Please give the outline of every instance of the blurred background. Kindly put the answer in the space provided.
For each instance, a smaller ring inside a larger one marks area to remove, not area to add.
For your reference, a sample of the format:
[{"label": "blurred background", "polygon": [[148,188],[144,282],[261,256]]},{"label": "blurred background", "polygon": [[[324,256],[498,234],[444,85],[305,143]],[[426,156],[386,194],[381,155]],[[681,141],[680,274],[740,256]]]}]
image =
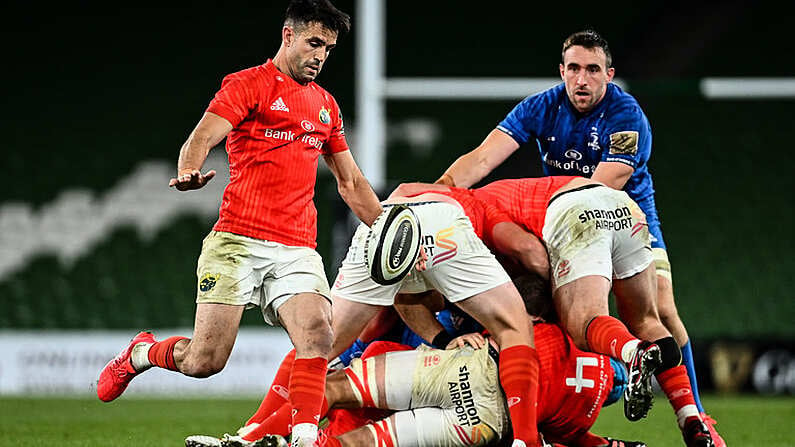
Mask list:
[{"label": "blurred background", "polygon": [[[193,322],[196,262],[203,238],[213,225],[227,177],[223,147],[214,149],[206,166],[219,169],[219,176],[204,190],[182,194],[167,187],[180,148],[226,74],[265,62],[278,49],[285,2],[194,2],[186,6],[149,7],[78,1],[52,7],[20,1],[8,4],[0,33],[3,49],[0,165],[5,178],[0,196],[0,343],[3,347],[0,393],[89,392],[84,378],[65,381],[60,373],[32,381],[30,371],[76,367],[74,377],[95,373],[138,328],[153,328],[188,335]],[[650,164],[674,276],[678,308],[693,340],[703,388],[731,391],[795,394],[795,328],[793,216],[792,131],[795,120],[795,61],[788,14],[779,4],[752,1],[567,3],[503,2],[464,8],[455,1],[391,1],[386,3],[385,77],[557,78],[562,40],[571,33],[592,26],[610,42],[617,76],[640,103],[652,123],[654,142]],[[511,99],[460,100],[396,99],[386,100],[386,168],[382,199],[399,181],[433,181],[459,156],[477,145],[530,89]],[[368,141],[357,138],[356,75],[356,37],[363,27],[354,0],[334,3],[353,17],[353,32],[340,41],[318,80],[340,102],[355,158],[369,150]],[[318,248],[332,280],[350,238],[351,223],[329,171],[320,168],[315,199],[319,214]],[[288,345],[280,331],[265,330],[258,311],[247,312],[236,359],[270,365],[279,355],[261,354],[262,333],[284,350]],[[789,82],[769,93],[738,98],[712,98],[704,88],[704,78],[779,78]],[[521,149],[488,179],[540,175],[542,169],[535,147]],[[77,340],[73,350],[55,346],[64,333]]]}]

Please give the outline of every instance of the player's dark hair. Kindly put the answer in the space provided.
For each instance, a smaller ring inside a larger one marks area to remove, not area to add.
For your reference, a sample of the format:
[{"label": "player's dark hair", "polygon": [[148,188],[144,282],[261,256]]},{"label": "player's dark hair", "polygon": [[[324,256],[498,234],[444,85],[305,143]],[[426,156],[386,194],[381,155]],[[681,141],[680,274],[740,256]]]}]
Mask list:
[{"label": "player's dark hair", "polygon": [[586,29],[572,34],[564,40],[561,55],[563,61],[563,56],[567,50],[573,46],[581,46],[588,49],[600,48],[604,51],[606,58],[606,68],[610,68],[612,65],[612,57],[607,40],[602,37],[599,33],[592,29]]},{"label": "player's dark hair", "polygon": [[313,22],[318,22],[328,29],[337,33],[338,37],[345,35],[350,29],[351,24],[349,15],[339,10],[328,0],[291,0],[287,8],[285,15],[285,25],[296,27],[305,26]]},{"label": "player's dark hair", "polygon": [[513,282],[522,297],[527,313],[532,316],[540,317],[549,322],[557,322],[557,317],[551,295],[550,283],[535,272],[526,272],[521,275],[513,278]]}]

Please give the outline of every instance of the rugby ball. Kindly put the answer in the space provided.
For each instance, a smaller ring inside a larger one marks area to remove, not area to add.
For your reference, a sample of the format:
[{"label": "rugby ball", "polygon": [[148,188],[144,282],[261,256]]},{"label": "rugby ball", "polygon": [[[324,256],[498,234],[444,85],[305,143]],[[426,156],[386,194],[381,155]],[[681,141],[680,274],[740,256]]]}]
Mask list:
[{"label": "rugby ball", "polygon": [[400,281],[413,269],[419,254],[421,234],[420,222],[412,210],[407,205],[393,205],[378,217],[370,228],[365,244],[365,259],[370,276],[377,283],[383,285],[395,284]]}]

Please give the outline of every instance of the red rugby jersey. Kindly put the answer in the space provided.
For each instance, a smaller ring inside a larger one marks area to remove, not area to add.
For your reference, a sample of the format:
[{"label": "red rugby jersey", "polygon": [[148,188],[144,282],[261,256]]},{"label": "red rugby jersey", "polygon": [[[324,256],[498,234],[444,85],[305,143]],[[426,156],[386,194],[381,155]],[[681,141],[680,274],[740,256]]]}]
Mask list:
[{"label": "red rugby jersey", "polygon": [[513,179],[500,180],[489,184],[473,191],[475,197],[499,208],[507,213],[514,222],[520,225],[540,238],[542,234],[547,207],[550,199],[557,190],[577,176],[551,176],[549,177]]},{"label": "red rugby jersey", "polygon": [[567,444],[585,435],[595,422],[603,405],[613,387],[613,371],[608,357],[578,349],[568,335],[557,325],[544,323],[534,325],[534,336],[540,365],[537,416],[539,427],[547,441]]},{"label": "red rugby jersey", "polygon": [[206,110],[227,119],[234,127],[227,137],[226,147],[229,159],[230,181],[224,192],[218,220],[213,229],[294,246],[316,247],[317,212],[313,200],[319,155],[349,150],[345,138],[341,113],[333,96],[313,82],[303,86],[279,71],[269,59],[265,64],[227,75]]}]

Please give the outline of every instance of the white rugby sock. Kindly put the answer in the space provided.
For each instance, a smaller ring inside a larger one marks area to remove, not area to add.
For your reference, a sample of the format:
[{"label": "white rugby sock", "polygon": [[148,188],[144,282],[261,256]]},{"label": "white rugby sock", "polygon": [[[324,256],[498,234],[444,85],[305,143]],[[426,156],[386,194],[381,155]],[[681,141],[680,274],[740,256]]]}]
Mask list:
[{"label": "white rugby sock", "polygon": [[685,421],[688,417],[695,416],[701,419],[697,408],[695,405],[685,405],[676,412],[677,421],[680,428],[683,428]]},{"label": "white rugby sock", "polygon": [[305,442],[310,440],[313,442],[317,440],[318,432],[318,426],[314,424],[308,423],[299,423],[292,428],[291,434],[293,439],[303,439]]},{"label": "white rugby sock", "polygon": [[631,360],[637,348],[640,343],[640,340],[633,340],[628,342],[622,346],[621,351],[621,357],[624,362],[628,364]]},{"label": "white rugby sock", "polygon": [[150,362],[148,357],[149,349],[154,344],[148,343],[137,343],[133,348],[131,352],[131,363],[133,367],[136,371],[141,371],[148,368],[152,366]]}]

